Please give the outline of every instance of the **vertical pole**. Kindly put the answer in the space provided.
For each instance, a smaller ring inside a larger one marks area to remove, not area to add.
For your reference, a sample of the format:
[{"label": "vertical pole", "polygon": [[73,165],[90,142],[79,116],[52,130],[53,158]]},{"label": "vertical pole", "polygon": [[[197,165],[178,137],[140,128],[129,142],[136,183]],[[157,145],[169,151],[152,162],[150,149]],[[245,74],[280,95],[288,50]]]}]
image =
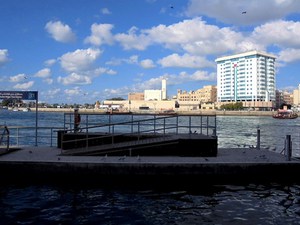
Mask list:
[{"label": "vertical pole", "polygon": [[260,147],[260,128],[258,128],[257,131],[257,145],[256,147],[259,151]]},{"label": "vertical pole", "polygon": [[37,144],[38,140],[37,142],[38,130],[38,92],[36,92],[36,122],[35,127],[36,125],[35,130],[35,146],[39,145]]},{"label": "vertical pole", "polygon": [[286,160],[289,161],[291,160],[292,151],[291,136],[292,135],[286,135],[286,140],[285,144],[286,144],[285,148],[286,152]]},{"label": "vertical pole", "polygon": [[179,123],[178,125],[179,119],[177,114],[176,116],[176,135],[178,135],[178,129]]}]

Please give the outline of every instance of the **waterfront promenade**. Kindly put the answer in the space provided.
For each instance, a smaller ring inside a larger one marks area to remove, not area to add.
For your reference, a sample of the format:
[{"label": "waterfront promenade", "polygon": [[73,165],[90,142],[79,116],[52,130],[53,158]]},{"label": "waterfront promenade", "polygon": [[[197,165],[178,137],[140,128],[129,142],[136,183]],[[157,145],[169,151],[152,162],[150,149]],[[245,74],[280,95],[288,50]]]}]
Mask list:
[{"label": "waterfront promenade", "polygon": [[[204,115],[235,116],[271,116],[276,112],[274,111],[238,111],[234,111],[212,110],[189,110],[191,111],[176,110],[176,113],[180,115],[180,114],[185,115]],[[52,112],[73,113],[75,109],[71,108],[38,108],[38,112]],[[107,110],[99,109],[90,109],[80,108],[79,111],[80,113],[105,114]],[[135,111],[130,111],[134,114],[153,114],[160,113],[150,110],[139,110]],[[21,112],[24,108],[18,108]],[[31,108],[31,111],[35,111],[35,108]],[[11,110],[13,109],[8,109]]]},{"label": "waterfront promenade", "polygon": [[127,182],[138,184],[152,183],[163,184],[163,183],[176,185],[185,184],[194,185],[200,182],[211,182],[215,183],[234,182],[299,182],[300,160],[293,158],[288,162],[284,155],[267,150],[246,148],[232,149],[219,149],[217,157],[179,157],[171,156],[159,157],[137,156],[133,157],[123,156],[65,156],[61,155],[61,150],[55,147],[25,147],[0,156],[1,181],[13,182],[24,181],[28,182],[39,181],[47,181],[63,183],[81,182],[90,183],[119,183],[123,185]]}]

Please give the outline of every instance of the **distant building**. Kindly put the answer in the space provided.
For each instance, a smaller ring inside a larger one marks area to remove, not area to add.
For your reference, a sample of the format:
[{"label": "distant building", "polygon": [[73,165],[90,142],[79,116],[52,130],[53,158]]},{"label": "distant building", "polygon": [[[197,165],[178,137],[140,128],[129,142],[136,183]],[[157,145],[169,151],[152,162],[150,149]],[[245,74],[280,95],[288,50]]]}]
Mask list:
[{"label": "distant building", "polygon": [[[213,103],[217,101],[217,87],[212,85],[207,85],[202,88],[195,91],[185,92],[187,91],[178,90],[177,93],[177,99],[180,106],[190,106],[191,109],[201,109],[205,102],[206,103]],[[207,106],[207,104],[204,108],[211,108],[213,106]]]},{"label": "distant building", "polygon": [[188,92],[180,90],[177,91],[177,100],[181,102],[188,101],[192,101],[201,103],[212,102],[216,102],[217,100],[217,88],[216,86],[208,85],[206,86],[205,86],[201,89],[195,90],[197,91],[192,91]]},{"label": "distant building", "polygon": [[162,91],[160,90],[145,90],[144,93],[144,100],[147,101],[155,100],[158,101],[162,100]]},{"label": "distant building", "polygon": [[284,91],[276,90],[276,108],[281,108],[279,107],[283,104],[287,104],[292,105],[293,103],[293,98],[294,100],[293,94],[287,91]]},{"label": "distant building", "polygon": [[269,54],[256,51],[251,51],[238,54],[218,58],[215,60],[217,63],[217,101],[222,102],[253,101],[251,102],[261,101],[268,102],[275,101],[275,56]]},{"label": "distant building", "polygon": [[298,86],[298,89],[294,90],[293,93],[293,105],[298,106],[300,106],[300,83]]},{"label": "distant building", "polygon": [[162,79],[162,83],[161,90],[144,90],[144,100],[149,101],[155,100],[159,101],[163,100],[167,100],[167,86],[166,79]]},{"label": "distant building", "polygon": [[166,79],[162,79],[162,100],[166,100],[167,98],[167,88]]},{"label": "distant building", "polygon": [[128,100],[131,100],[129,101],[134,100],[144,100],[144,93],[129,93],[128,96]]}]

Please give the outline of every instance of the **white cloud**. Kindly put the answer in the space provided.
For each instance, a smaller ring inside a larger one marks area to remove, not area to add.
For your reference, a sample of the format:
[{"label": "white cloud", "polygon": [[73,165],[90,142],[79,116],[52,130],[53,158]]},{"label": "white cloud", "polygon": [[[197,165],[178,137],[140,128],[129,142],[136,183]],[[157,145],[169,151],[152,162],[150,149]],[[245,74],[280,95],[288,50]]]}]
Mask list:
[{"label": "white cloud", "polygon": [[145,50],[151,43],[151,41],[147,35],[142,33],[139,35],[138,35],[135,33],[139,30],[135,27],[132,27],[128,32],[127,34],[122,33],[115,35],[115,40],[119,41],[125,50],[135,49],[138,50]]},{"label": "white cloud", "polygon": [[158,61],[158,63],[162,65],[162,67],[178,67],[195,68],[214,67],[215,65],[214,63],[210,62],[203,57],[199,56],[194,56],[187,54],[180,56],[179,55],[175,53],[166,57],[165,57]]},{"label": "white cloud", "polygon": [[66,94],[70,96],[71,96],[78,95],[76,96],[80,95],[81,91],[82,92],[79,87],[75,87],[72,89],[67,89],[63,92]]},{"label": "white cloud", "polygon": [[279,53],[278,60],[282,62],[288,63],[298,61],[300,61],[300,49],[285,49],[280,52]]},{"label": "white cloud", "polygon": [[9,77],[9,81],[12,82],[23,82],[26,78],[27,80],[27,76],[24,74],[20,74],[13,76]]},{"label": "white cloud", "polygon": [[49,78],[51,75],[51,70],[49,68],[45,68],[39,71],[34,75],[35,77],[44,78]]},{"label": "white cloud", "polygon": [[46,31],[53,37],[56,41],[66,43],[72,42],[76,40],[76,36],[68,25],[64,24],[60,21],[52,22],[54,21],[49,21],[45,26]]},{"label": "white cloud", "polygon": [[73,52],[71,52],[67,53],[60,57],[60,62],[63,69],[69,72],[77,72],[81,71],[90,70],[92,66],[96,59],[100,56],[101,52],[99,49],[93,49],[90,48],[86,49],[79,49]]},{"label": "white cloud", "polygon": [[75,84],[80,85],[91,84],[91,78],[85,75],[81,75],[76,73],[71,73],[71,74],[65,77],[63,77],[59,76],[57,80],[58,82],[63,84],[66,85]]},{"label": "white cloud", "polygon": [[45,65],[49,67],[53,66],[56,62],[56,59],[48,59],[50,60],[46,60],[44,63]]},{"label": "white cloud", "polygon": [[146,69],[150,69],[155,67],[155,66],[154,62],[150,59],[144,59],[146,60],[141,60],[140,63],[141,66]]},{"label": "white cloud", "polygon": [[196,18],[189,20],[185,20],[168,26],[164,25],[159,25],[150,29],[142,30],[138,35],[136,29],[128,34],[117,34],[115,39],[121,42],[125,49],[132,49],[145,50],[149,45],[159,44],[174,51],[183,51],[188,53],[197,55],[218,54],[230,51],[243,51],[255,49],[262,49],[263,47],[259,44],[252,42],[252,40],[244,37],[241,33],[235,31],[231,28],[226,27],[220,28],[217,26],[208,24],[200,18]]},{"label": "white cloud", "polygon": [[33,86],[34,85],[34,81],[30,81],[25,83],[19,84],[17,84],[13,86],[14,89],[18,89],[27,90]]},{"label": "white cloud", "polygon": [[192,17],[204,15],[209,17],[214,18],[225,23],[234,24],[250,25],[251,24],[260,24],[265,22],[274,20],[279,19],[285,17],[290,14],[294,13],[298,13],[300,10],[300,1],[296,0],[253,0],[249,1],[239,0],[226,0],[226,4],[223,0],[190,0],[187,8],[185,14]]},{"label": "white cloud", "polygon": [[102,14],[107,15],[111,14],[111,13],[108,8],[102,8],[101,11]]},{"label": "white cloud", "polygon": [[114,41],[113,34],[112,36],[111,30],[113,29],[113,25],[111,24],[98,24],[94,23],[91,27],[91,35],[84,40],[85,43],[89,43],[93,45],[98,46],[105,44],[107,44],[112,45]]},{"label": "white cloud", "polygon": [[265,45],[276,45],[285,48],[300,48],[300,22],[289,21],[277,20],[279,21],[274,21],[267,23],[255,28],[253,32],[252,37],[255,42],[261,43]]},{"label": "white cloud", "polygon": [[6,49],[0,49],[0,66],[1,66],[8,62],[9,61],[8,54],[8,50]]}]

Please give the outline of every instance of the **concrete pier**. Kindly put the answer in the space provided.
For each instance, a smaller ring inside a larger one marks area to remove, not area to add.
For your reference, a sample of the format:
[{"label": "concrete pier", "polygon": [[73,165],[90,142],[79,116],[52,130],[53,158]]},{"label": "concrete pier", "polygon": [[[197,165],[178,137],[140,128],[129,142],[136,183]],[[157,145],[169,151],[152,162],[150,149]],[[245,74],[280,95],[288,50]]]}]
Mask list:
[{"label": "concrete pier", "polygon": [[217,157],[185,157],[167,156],[163,157],[151,156],[136,156],[132,157],[124,156],[69,156],[61,155],[61,150],[57,148],[45,147],[26,147],[0,156],[1,182],[53,182],[62,184],[66,183],[80,184],[84,183],[101,184],[134,185],[144,185],[153,184],[160,185],[164,184],[171,185],[186,185],[191,186],[200,185],[213,182],[213,183],[266,182],[300,182],[300,161],[293,158],[288,162],[284,155],[266,150],[250,149],[219,149]]}]

